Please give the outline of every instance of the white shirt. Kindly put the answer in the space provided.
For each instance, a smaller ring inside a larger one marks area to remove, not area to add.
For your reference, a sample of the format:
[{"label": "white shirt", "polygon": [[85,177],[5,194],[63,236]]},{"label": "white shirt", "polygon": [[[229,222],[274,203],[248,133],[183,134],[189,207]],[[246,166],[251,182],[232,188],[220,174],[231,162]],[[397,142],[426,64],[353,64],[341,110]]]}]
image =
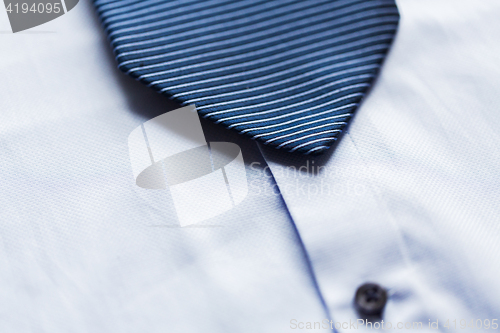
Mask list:
[{"label": "white shirt", "polygon": [[[478,332],[478,328],[460,327],[460,321],[500,320],[500,171],[500,114],[498,110],[500,78],[500,5],[497,1],[405,0],[397,1],[402,16],[398,35],[378,79],[337,146],[319,158],[312,158],[271,150],[219,126],[202,121],[207,141],[233,141],[242,148],[251,192],[241,204],[225,213],[189,229],[170,226],[176,216],[167,191],[148,192],[135,186],[126,140],[132,130],[149,119],[179,107],[119,72],[91,3],[82,2],[72,11],[42,26],[11,35],[6,12],[0,11],[1,64],[0,135],[0,333],[56,332],[294,332],[310,323],[329,321],[341,324],[337,332],[364,331],[344,325],[359,320],[352,303],[357,286],[373,281],[387,288],[390,296],[382,319],[390,324],[423,322],[422,331],[433,331],[427,323],[439,321],[439,329],[463,332]],[[182,139],[182,133],[172,132],[172,141]]]}]

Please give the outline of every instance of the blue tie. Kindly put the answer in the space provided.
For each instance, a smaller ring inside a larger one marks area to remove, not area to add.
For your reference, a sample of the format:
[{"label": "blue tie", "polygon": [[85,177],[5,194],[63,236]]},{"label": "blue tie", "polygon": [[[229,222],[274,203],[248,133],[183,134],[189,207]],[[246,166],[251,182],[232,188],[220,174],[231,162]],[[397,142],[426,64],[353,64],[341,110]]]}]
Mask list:
[{"label": "blue tie", "polygon": [[200,115],[214,122],[279,149],[306,154],[318,154],[329,148],[345,127],[375,78],[397,30],[399,15],[394,0],[117,0],[95,0],[96,7],[107,32],[121,70],[143,83],[183,105],[195,104]]}]

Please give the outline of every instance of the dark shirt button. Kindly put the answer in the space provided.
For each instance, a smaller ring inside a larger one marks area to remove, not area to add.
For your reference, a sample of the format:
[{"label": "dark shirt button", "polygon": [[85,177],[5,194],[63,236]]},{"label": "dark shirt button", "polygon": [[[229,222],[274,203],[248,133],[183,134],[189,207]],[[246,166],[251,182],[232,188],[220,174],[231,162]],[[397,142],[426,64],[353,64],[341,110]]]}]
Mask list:
[{"label": "dark shirt button", "polygon": [[357,289],[355,297],[355,305],[358,311],[361,315],[372,316],[381,316],[384,308],[387,301],[387,293],[385,289],[378,285],[373,283],[365,283]]}]

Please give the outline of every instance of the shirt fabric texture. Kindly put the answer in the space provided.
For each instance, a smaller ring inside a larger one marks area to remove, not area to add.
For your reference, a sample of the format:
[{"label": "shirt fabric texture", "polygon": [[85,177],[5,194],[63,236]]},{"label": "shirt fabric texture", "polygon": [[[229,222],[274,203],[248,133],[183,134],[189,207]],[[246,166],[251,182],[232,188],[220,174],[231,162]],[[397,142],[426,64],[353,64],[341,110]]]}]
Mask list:
[{"label": "shirt fabric texture", "polygon": [[[0,66],[4,79],[0,81],[0,208],[0,333],[62,332],[171,332],[175,333],[222,332],[296,332],[289,323],[294,319],[300,322],[320,322],[325,319],[340,323],[358,320],[352,303],[357,286],[375,281],[389,290],[389,299],[384,312],[384,322],[423,322],[422,332],[435,332],[426,325],[439,319],[441,331],[446,320],[500,319],[500,224],[500,172],[498,90],[500,83],[500,4],[494,0],[401,0],[397,2],[401,16],[398,33],[377,80],[337,145],[319,157],[295,155],[264,146],[202,119],[207,140],[236,142],[243,151],[251,191],[245,200],[229,212],[189,228],[174,228],[175,216],[166,191],[152,192],[136,187],[127,150],[128,133],[149,119],[180,106],[119,72],[92,3],[83,1],[62,17],[26,32],[0,34],[4,46]],[[0,11],[0,31],[9,31],[7,14]],[[172,133],[172,141],[182,139],[182,133]],[[461,332],[478,332],[478,328],[457,329]],[[324,331],[364,331],[345,328]]]}]

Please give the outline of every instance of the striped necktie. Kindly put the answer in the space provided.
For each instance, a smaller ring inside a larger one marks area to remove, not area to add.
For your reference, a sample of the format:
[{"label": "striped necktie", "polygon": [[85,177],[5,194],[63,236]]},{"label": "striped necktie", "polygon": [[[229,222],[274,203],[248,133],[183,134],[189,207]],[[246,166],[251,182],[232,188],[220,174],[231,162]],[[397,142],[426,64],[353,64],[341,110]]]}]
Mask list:
[{"label": "striped necktie", "polygon": [[183,105],[195,104],[200,115],[219,124],[279,149],[306,154],[318,154],[330,147],[346,126],[374,79],[395,35],[400,17],[394,0],[117,0],[95,0],[95,4],[111,43],[121,70],[143,83]]}]

